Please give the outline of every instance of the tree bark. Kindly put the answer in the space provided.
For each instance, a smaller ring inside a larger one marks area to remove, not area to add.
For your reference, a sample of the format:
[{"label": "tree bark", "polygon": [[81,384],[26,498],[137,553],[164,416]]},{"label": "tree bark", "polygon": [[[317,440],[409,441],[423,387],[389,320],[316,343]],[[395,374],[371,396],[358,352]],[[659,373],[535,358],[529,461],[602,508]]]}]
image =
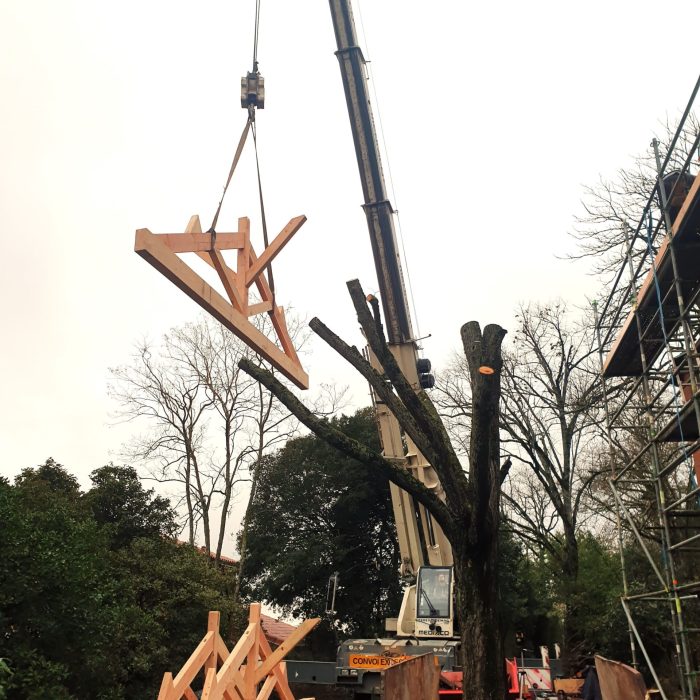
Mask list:
[{"label": "tree bark", "polygon": [[188,520],[188,541],[190,546],[194,547],[194,510],[192,501],[191,484],[191,459],[188,449],[186,452],[185,488],[185,492]]},{"label": "tree bark", "polygon": [[459,622],[461,645],[461,662],[463,670],[463,700],[501,700],[506,697],[504,655],[499,623],[497,575],[494,564],[485,557],[479,560],[455,558],[456,610]]},{"label": "tree bark", "polygon": [[225,462],[224,499],[221,508],[221,517],[215,557],[216,564],[219,565],[224,541],[233,487],[231,470],[231,466],[233,459],[233,452],[231,444],[232,426],[232,417],[230,413],[225,413],[224,418]]},{"label": "tree bark", "polygon": [[295,417],[315,434],[332,446],[363,464],[378,471],[386,478],[413,495],[419,503],[429,509],[434,518],[446,533],[454,528],[454,519],[449,509],[434,494],[402,467],[400,462],[389,461],[381,455],[370,450],[364,445],[332,427],[328,421],[317,416],[311,411],[271,373],[246,358],[242,358],[239,362],[240,367],[269,390]]},{"label": "tree bark", "polygon": [[580,631],[579,609],[577,604],[578,596],[578,586],[579,558],[577,537],[573,529],[569,528],[565,530],[565,540],[562,553],[561,564],[565,603],[563,619],[562,640],[562,656],[563,670],[565,674],[571,675],[581,667],[582,658],[587,650],[582,649],[582,638]]}]

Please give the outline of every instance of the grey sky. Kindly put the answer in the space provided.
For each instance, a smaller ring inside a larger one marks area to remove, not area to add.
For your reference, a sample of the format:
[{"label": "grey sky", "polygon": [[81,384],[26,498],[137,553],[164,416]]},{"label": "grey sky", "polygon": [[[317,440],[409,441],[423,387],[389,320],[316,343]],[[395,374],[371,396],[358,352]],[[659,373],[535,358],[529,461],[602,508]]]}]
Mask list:
[{"label": "grey sky", "polygon": [[[3,400],[0,409],[1,473],[8,477],[53,455],[85,482],[89,471],[109,460],[129,431],[108,426],[107,368],[127,361],[134,341],[195,318],[197,307],[133,253],[134,229],[146,226],[156,233],[182,230],[191,214],[199,213],[208,227],[246,114],[239,107],[239,80],[251,63],[253,0],[198,2],[68,0],[3,0],[0,4],[0,210],[2,214]],[[438,366],[457,345],[459,325],[470,319],[512,326],[512,309],[520,300],[544,300],[560,295],[578,304],[596,289],[584,268],[554,258],[572,248],[566,234],[578,209],[582,185],[614,171],[647,145],[660,118],[675,117],[685,104],[700,64],[689,28],[698,27],[699,2],[417,2],[410,0],[365,0],[360,4],[389,156],[421,332],[434,334],[425,351]],[[295,214],[305,213],[309,220],[274,268],[279,296],[305,316],[317,315],[352,342],[361,343],[343,283],[358,276],[370,292],[375,281],[327,2],[263,0],[259,58],[267,89],[267,106],[258,119],[268,222],[275,233]],[[218,230],[234,230],[237,216],[250,215],[258,246],[261,238],[250,150],[232,184]],[[365,401],[366,389],[326,349],[316,345],[308,365],[314,382],[351,382],[357,404]]]}]

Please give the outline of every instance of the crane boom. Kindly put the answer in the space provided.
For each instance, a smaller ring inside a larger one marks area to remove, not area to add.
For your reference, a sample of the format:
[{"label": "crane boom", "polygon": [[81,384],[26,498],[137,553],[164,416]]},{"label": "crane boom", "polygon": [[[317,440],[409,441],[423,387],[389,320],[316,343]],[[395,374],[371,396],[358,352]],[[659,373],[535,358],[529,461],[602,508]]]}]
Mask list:
[{"label": "crane boom", "polygon": [[[368,93],[366,63],[358,43],[350,0],[329,0],[337,45],[337,51],[364,198],[363,208],[367,219],[389,345],[402,371],[417,391],[421,390],[424,369],[429,372],[429,362],[418,359],[418,350],[413,331],[394,225],[394,211],[387,194],[375,125]],[[439,526],[432,519],[430,513],[409,494],[392,484],[391,496],[402,560],[402,574],[416,580],[416,584],[407,589],[395,630],[401,635],[432,637],[452,636],[453,616],[450,601],[452,584],[452,553],[450,545]],[[435,471],[401,427],[386,405],[377,401],[376,407],[383,452],[387,458],[402,460],[412,475],[444,500],[444,492]],[[377,360],[370,352],[370,360],[375,368],[383,371]],[[441,607],[434,604],[438,596],[445,602]]]},{"label": "crane boom", "polygon": [[364,198],[363,208],[367,218],[388,339],[390,343],[403,343],[413,341],[413,332],[394,225],[394,211],[388,196],[384,178],[375,126],[368,93],[365,60],[358,42],[350,3],[342,0],[330,0],[337,47],[337,52],[349,115]]}]

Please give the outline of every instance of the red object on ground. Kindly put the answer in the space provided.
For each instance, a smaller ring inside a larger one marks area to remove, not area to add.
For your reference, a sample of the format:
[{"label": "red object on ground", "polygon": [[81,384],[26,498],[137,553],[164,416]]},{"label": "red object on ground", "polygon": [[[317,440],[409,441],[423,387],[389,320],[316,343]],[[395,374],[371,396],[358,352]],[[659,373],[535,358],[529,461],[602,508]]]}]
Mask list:
[{"label": "red object on ground", "polygon": [[462,690],[462,681],[463,675],[461,671],[441,671],[440,678],[440,682],[449,689]]},{"label": "red object on ground", "polygon": [[461,671],[441,671],[440,676],[440,688],[438,694],[438,698],[461,697],[462,693],[462,683],[463,675]]},{"label": "red object on ground", "polygon": [[515,658],[512,661],[506,658],[505,662],[506,666],[506,672],[510,687],[507,689],[509,694],[519,695],[519,680],[517,662]]}]

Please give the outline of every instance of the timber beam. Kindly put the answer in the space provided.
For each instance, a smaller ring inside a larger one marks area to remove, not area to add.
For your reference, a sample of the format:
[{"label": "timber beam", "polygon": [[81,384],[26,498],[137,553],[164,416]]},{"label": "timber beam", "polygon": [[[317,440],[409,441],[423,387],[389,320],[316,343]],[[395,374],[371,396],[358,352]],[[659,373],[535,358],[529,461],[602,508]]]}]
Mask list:
[{"label": "timber beam", "polygon": [[[239,219],[237,233],[203,233],[199,217],[194,215],[183,233],[156,234],[145,228],[136,231],[135,250],[138,254],[299,388],[308,389],[310,379],[302,366],[289,333],[283,308],[276,304],[274,294],[264,273],[274,259],[306,221],[305,215],[294,217],[258,257],[250,243],[250,221],[245,217]],[[195,253],[216,271],[228,298],[224,297],[177,256],[183,253]],[[271,340],[248,319],[262,313],[268,313],[276,338]],[[221,253],[225,250],[237,250],[236,270],[229,266]],[[249,287],[256,286],[260,300],[249,304]]]}]

